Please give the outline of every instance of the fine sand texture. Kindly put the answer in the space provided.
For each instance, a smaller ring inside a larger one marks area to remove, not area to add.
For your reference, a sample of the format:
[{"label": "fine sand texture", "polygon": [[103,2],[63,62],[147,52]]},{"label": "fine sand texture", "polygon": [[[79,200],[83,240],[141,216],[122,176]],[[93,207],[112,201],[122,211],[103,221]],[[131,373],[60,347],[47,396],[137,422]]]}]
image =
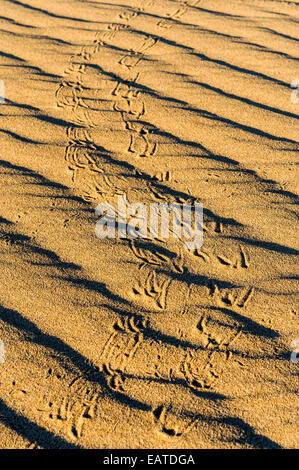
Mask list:
[{"label": "fine sand texture", "polygon": [[[4,348],[0,365],[0,449],[87,448],[229,449],[298,448],[298,364],[295,342],[299,345],[298,292],[298,124],[299,94],[291,85],[299,87],[298,48],[299,3],[295,1],[255,0],[0,0],[0,86],[2,97],[0,110],[0,339]],[[131,203],[203,204],[203,247],[190,249],[178,238],[97,238],[95,228],[99,217],[94,210],[100,202],[116,205],[119,195]]]}]

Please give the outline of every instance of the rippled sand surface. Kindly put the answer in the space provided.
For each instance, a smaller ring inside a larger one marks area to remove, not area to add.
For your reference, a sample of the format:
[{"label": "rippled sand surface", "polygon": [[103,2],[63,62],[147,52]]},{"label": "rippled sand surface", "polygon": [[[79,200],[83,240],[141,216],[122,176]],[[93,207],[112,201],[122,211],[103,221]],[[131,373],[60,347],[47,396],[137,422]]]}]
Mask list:
[{"label": "rippled sand surface", "polygon": [[[0,448],[293,448],[298,447],[298,366],[295,349],[299,338],[298,315],[298,226],[296,209],[298,198],[298,111],[299,107],[298,32],[299,9],[296,1],[228,0],[0,0],[0,80],[4,101],[0,106],[0,339],[4,345],[0,367]],[[98,239],[95,234],[97,204],[104,202],[115,204],[121,194],[130,203],[202,204],[204,209],[203,246],[192,251],[176,238]]]}]

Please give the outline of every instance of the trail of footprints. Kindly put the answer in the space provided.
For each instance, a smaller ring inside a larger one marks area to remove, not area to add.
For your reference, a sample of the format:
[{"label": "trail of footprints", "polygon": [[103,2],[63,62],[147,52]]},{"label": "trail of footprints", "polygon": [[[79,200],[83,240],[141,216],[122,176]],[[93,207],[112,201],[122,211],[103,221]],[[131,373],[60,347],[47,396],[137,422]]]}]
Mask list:
[{"label": "trail of footprints", "polygon": [[[125,21],[125,24],[113,23],[107,25],[107,31],[96,34],[94,44],[83,46],[79,53],[71,57],[69,65],[65,71],[65,78],[60,85],[56,94],[58,106],[71,109],[75,124],[82,127],[68,130],[69,144],[66,151],[66,160],[75,180],[77,171],[83,169],[95,172],[102,173],[97,162],[97,149],[92,143],[92,139],[88,130],[97,127],[96,123],[92,116],[92,111],[83,96],[84,86],[84,78],[86,74],[86,68],[91,59],[100,52],[100,48],[109,45],[109,40],[114,39],[117,33],[130,29],[130,22],[148,6],[152,4],[149,0],[136,5],[136,11],[130,10],[120,13],[119,18]],[[126,129],[130,134],[130,141],[127,151],[137,157],[150,157],[156,154],[158,144],[151,141],[151,126],[137,121],[146,113],[145,105],[139,88],[135,86],[140,77],[140,72],[134,72],[134,68],[141,62],[145,54],[157,44],[158,39],[150,36],[145,36],[142,42],[131,52],[123,56],[119,62],[128,72],[125,80],[117,81],[110,95],[118,100],[111,100],[113,109],[120,113]],[[200,1],[179,1],[183,8],[166,15],[170,18],[176,18],[179,13],[183,14],[187,11],[188,7],[197,5]]]},{"label": "trail of footprints", "polygon": [[[203,315],[197,326],[204,352],[200,346],[196,350],[189,348],[185,350],[172,345],[173,355],[169,355],[169,347],[165,346],[152,338],[148,333],[148,323],[139,318],[132,316],[118,322],[114,325],[112,333],[104,347],[101,356],[102,368],[111,387],[118,391],[125,391],[125,376],[134,376],[140,374],[151,380],[157,378],[170,381],[185,381],[186,386],[199,390],[210,389],[219,376],[227,360],[231,358],[229,348],[232,344],[241,335],[241,329],[223,337],[212,333],[209,329],[207,317]],[[138,350],[149,351],[146,355],[148,360],[147,364],[138,364]],[[172,361],[175,356],[177,361]]]},{"label": "trail of footprints", "polygon": [[[86,99],[87,68],[93,58],[100,54],[101,48],[107,47],[121,33],[130,31],[131,24],[153,1],[136,2],[135,9],[124,10],[118,15],[117,22],[108,24],[105,31],[97,33],[92,44],[82,47],[79,53],[72,56],[56,94],[57,104],[68,112],[73,125],[67,129],[68,144],[64,155],[74,183],[83,188],[81,196],[88,201],[95,202],[101,197],[113,197],[119,194],[126,194],[129,200],[132,194],[132,182],[134,182],[134,190],[139,196],[148,193],[151,199],[157,201],[181,203],[195,201],[193,197],[176,197],[163,193],[155,183],[170,183],[175,179],[171,171],[145,174],[135,166],[139,158],[155,158],[159,153],[159,145],[154,138],[154,127],[144,121],[146,107],[139,84],[142,72],[135,70],[148,52],[157,45],[159,38],[145,35],[133,50],[123,55],[118,62],[123,71],[119,75],[125,77],[110,82],[110,96],[106,97],[110,110],[118,114],[129,137],[126,152],[131,164],[126,168],[110,164],[111,154],[94,142],[93,133],[103,115],[98,115],[92,100]],[[236,328],[229,338],[215,335],[210,329],[206,316],[202,316],[196,328],[202,345],[198,350],[182,349],[173,346],[173,355],[169,361],[170,350],[147,336],[147,322],[133,316],[120,321],[113,326],[113,331],[103,349],[101,357],[101,370],[105,377],[109,388],[120,393],[128,393],[128,377],[144,373],[149,380],[161,379],[171,382],[182,381],[192,390],[209,390],[214,386],[226,364],[231,359],[230,346],[241,335],[241,329]],[[136,301],[144,301],[161,310],[167,310],[167,297],[172,280],[159,272],[162,267],[179,275],[184,274],[186,256],[227,269],[249,269],[250,259],[245,249],[241,245],[234,257],[204,249],[200,249],[184,254],[185,249],[179,243],[173,257],[159,249],[159,241],[155,240],[157,252],[132,240],[129,244],[131,250],[144,274],[131,290]],[[66,398],[59,405],[48,402],[46,408],[38,410],[44,413],[60,427],[62,422],[72,438],[81,438],[85,420],[95,418],[98,395],[88,391],[84,382],[81,388],[75,390],[81,394],[80,400]],[[255,293],[253,288],[233,290],[220,288],[215,283],[207,287],[208,294],[219,306],[239,309],[245,308]],[[167,12],[164,19],[157,22],[156,27],[161,30],[173,28],[187,12],[189,7],[197,6],[201,0],[180,0],[172,12]],[[162,406],[153,411],[155,422],[162,432],[170,436],[181,436],[193,427],[194,422],[183,429],[168,426],[167,417],[169,410]],[[203,231],[214,236],[221,235],[225,228],[220,220],[212,220],[204,222]],[[138,362],[138,350],[147,350],[148,363],[144,369]],[[100,90],[95,100],[102,104]],[[103,67],[98,73],[106,75]],[[72,386],[79,386],[80,378]]]},{"label": "trail of footprints", "polygon": [[137,286],[133,288],[133,292],[137,295],[146,296],[154,300],[158,308],[165,309],[166,307],[166,301],[167,289],[169,286],[171,281],[169,279],[159,282],[157,274],[155,271],[151,270],[147,275],[145,281],[145,285],[139,282]]},{"label": "trail of footprints", "polygon": [[[48,419],[56,427],[62,431],[72,440],[76,440],[82,438],[84,425],[88,421],[96,418],[97,407],[100,396],[98,388],[92,382],[88,380],[89,372],[88,367],[85,372],[75,377],[68,385],[68,391],[66,391],[63,398],[57,399],[56,395],[50,393],[41,400],[41,404],[37,407],[36,411]],[[51,368],[47,377],[50,378],[55,372]]]},{"label": "trail of footprints", "polygon": [[158,429],[158,431],[167,436],[172,437],[180,437],[184,435],[190,431],[196,424],[197,420],[190,420],[187,423],[183,422],[177,418],[177,414],[172,410],[171,406],[160,405],[153,410],[154,421]]}]

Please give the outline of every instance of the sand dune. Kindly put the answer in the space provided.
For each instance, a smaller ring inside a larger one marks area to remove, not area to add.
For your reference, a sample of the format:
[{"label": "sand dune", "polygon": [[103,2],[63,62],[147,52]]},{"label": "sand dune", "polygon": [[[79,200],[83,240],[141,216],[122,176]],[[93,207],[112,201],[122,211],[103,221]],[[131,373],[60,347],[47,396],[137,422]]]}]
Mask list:
[{"label": "sand dune", "polygon": [[[0,14],[0,77],[5,87],[5,102],[0,105],[0,338],[5,348],[5,362],[0,364],[0,448],[297,448],[298,363],[290,361],[291,342],[299,338],[297,301],[298,281],[298,234],[297,217],[298,183],[298,107],[296,90],[290,86],[298,76],[298,2],[265,0],[44,0],[2,0]],[[204,210],[203,248],[188,250],[178,239],[98,239],[95,234],[97,203],[115,204],[119,195],[125,195],[129,203],[202,203]]]}]

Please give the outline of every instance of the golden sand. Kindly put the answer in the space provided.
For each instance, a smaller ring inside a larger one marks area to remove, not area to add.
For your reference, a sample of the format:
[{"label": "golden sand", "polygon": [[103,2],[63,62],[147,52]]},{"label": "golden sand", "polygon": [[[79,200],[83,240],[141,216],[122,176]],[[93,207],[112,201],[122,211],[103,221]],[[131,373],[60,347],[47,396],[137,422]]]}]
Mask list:
[{"label": "golden sand", "polygon": [[[0,253],[0,340],[4,342],[5,360],[0,365],[0,448],[22,448],[295,448],[298,444],[298,363],[289,359],[299,334],[296,292],[298,242],[296,208],[298,189],[298,123],[299,95],[291,85],[298,77],[298,2],[273,0],[0,0],[0,79],[4,85],[5,102],[0,105]],[[130,202],[201,203],[204,208],[203,248],[189,251],[176,239],[99,239],[95,236],[96,206],[101,202],[113,203],[121,193]]]}]

